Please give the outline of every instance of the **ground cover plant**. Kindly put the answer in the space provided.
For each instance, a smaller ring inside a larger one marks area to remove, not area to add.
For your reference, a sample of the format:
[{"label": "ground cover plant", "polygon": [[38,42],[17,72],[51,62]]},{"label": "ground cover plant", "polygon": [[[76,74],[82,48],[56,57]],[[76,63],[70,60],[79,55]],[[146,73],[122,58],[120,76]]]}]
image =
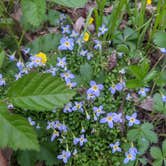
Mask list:
[{"label": "ground cover plant", "polygon": [[166,49],[166,0],[134,0],[93,0],[58,0],[1,0],[0,5],[0,130],[0,165],[23,166],[59,166],[63,165],[74,166],[120,166],[124,165],[133,166],[166,166]]}]

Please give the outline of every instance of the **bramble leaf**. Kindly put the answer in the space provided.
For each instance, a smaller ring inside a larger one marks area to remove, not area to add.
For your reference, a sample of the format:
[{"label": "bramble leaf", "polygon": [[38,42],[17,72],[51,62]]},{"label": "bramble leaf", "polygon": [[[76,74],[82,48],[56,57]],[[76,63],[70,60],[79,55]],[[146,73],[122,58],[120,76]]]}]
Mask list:
[{"label": "bramble leaf", "polygon": [[21,109],[26,109],[40,111],[50,110],[50,111],[58,107],[61,107],[66,103],[74,96],[75,92],[76,91],[68,89],[63,81],[59,78],[54,77],[50,74],[46,73],[31,73],[26,75],[25,75],[21,78],[13,83],[8,92],[8,95],[11,101],[14,105],[23,108]]}]

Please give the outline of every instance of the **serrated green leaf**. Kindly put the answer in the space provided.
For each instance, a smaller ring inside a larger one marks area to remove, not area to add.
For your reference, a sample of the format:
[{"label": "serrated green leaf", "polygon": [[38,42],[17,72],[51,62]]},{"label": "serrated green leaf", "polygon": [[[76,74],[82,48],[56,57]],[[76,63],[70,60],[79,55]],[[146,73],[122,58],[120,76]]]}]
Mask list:
[{"label": "serrated green leaf", "polygon": [[55,10],[48,10],[47,20],[49,21],[49,24],[54,26],[59,24],[59,22],[60,12],[59,12]]},{"label": "serrated green leaf", "polygon": [[151,147],[150,152],[151,156],[155,159],[162,159],[163,158],[162,153],[159,147]]},{"label": "serrated green leaf", "polygon": [[158,73],[158,76],[155,80],[156,84],[159,86],[165,86],[166,78],[166,71],[161,71],[163,72]]},{"label": "serrated green leaf", "polygon": [[129,53],[129,48],[124,44],[119,44],[117,47],[117,51],[120,52],[127,53],[125,54]]},{"label": "serrated green leaf", "polygon": [[92,78],[92,67],[87,63],[86,63],[80,66],[80,73],[82,78],[85,82],[89,82]]},{"label": "serrated green leaf", "polygon": [[157,32],[154,34],[153,41],[157,46],[162,48],[166,48],[166,32]]},{"label": "serrated green leaf", "polygon": [[162,144],[162,148],[163,156],[166,157],[166,140],[164,140]]},{"label": "serrated green leaf", "polygon": [[140,131],[137,129],[132,129],[128,131],[127,136],[128,140],[133,141],[136,139],[139,139],[140,137]]},{"label": "serrated green leaf", "polygon": [[60,78],[54,77],[50,74],[46,73],[32,73],[25,75],[21,78],[13,83],[8,92],[8,95],[12,103],[17,106],[22,108],[23,109],[35,110],[40,111],[52,110],[58,107],[62,107],[65,104],[74,96],[75,92],[74,90],[71,90],[67,88],[65,84]]},{"label": "serrated green leaf", "polygon": [[21,1],[22,7],[23,15],[26,21],[27,22],[32,25],[32,26],[37,27],[41,25],[45,19],[46,5],[46,1],[44,0],[23,0]]},{"label": "serrated green leaf", "polygon": [[37,53],[41,51],[45,52],[46,53],[50,51],[56,50],[59,44],[59,39],[60,41],[61,35],[59,34],[49,34],[39,37],[30,43],[29,43],[25,46],[28,48],[30,48],[30,52],[33,54]]},{"label": "serrated green leaf", "polygon": [[139,138],[138,141],[138,149],[140,153],[140,154],[144,154],[147,149],[148,149],[149,145],[149,141],[147,139],[143,138]]},{"label": "serrated green leaf", "polygon": [[82,1],[78,0],[51,0],[51,1],[63,6],[74,8],[79,8],[84,7],[84,6],[87,2],[87,0],[80,0]]},{"label": "serrated green leaf", "polygon": [[26,120],[22,117],[18,115],[14,115],[5,111],[0,111],[0,123],[1,121],[0,130],[0,148],[9,147],[15,150],[20,149],[25,150],[23,149],[28,149],[39,150],[39,146],[38,144],[37,137],[33,129]]},{"label": "serrated green leaf", "polygon": [[155,160],[152,165],[155,166],[163,166],[163,160],[162,159],[160,160]]}]

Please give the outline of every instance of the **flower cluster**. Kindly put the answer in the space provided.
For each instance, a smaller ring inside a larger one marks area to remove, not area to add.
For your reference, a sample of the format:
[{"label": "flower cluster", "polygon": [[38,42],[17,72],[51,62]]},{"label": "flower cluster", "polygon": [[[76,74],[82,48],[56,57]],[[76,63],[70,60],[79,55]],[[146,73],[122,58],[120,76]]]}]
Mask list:
[{"label": "flower cluster", "polygon": [[126,164],[130,161],[134,161],[136,158],[136,156],[138,153],[137,149],[135,147],[131,147],[128,151],[128,152],[125,153],[126,158],[124,160],[124,164]]}]

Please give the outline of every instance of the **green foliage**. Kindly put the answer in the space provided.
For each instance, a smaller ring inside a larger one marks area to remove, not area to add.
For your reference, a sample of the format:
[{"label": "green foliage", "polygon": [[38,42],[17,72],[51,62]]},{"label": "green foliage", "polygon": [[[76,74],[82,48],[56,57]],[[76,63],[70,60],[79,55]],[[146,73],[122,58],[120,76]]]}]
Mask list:
[{"label": "green foliage", "polygon": [[155,80],[156,84],[161,87],[165,86],[166,78],[166,69],[165,71],[161,71],[160,74],[159,72]]},{"label": "green foliage", "polygon": [[58,25],[59,22],[60,12],[59,12],[55,10],[50,10],[52,9],[48,10],[47,21],[48,19],[49,24],[53,26]]},{"label": "green foliage", "polygon": [[44,0],[22,0],[21,2],[22,6],[23,16],[25,21],[31,25],[35,27],[39,27],[43,22],[45,20],[46,6],[46,1]]},{"label": "green foliage", "polygon": [[39,111],[52,110],[58,107],[61,107],[66,103],[73,97],[75,93],[73,90],[69,90],[61,79],[54,77],[53,76],[49,74],[37,73],[31,73],[29,74],[24,76],[15,82],[13,83],[8,92],[9,97],[12,103],[17,106],[22,108],[23,109],[35,110]]},{"label": "green foliage", "polygon": [[74,8],[80,8],[84,6],[87,2],[87,0],[80,0],[82,1],[78,0],[51,0],[51,1],[63,6]]},{"label": "green foliage", "polygon": [[[21,150],[28,149],[39,150],[39,147],[36,135],[33,129],[26,120],[22,117],[21,116],[12,114],[2,109],[1,111],[0,109],[0,119],[1,123],[0,128],[0,136],[1,134],[0,141],[0,148],[9,147],[15,150],[18,149],[23,149]],[[0,108],[4,107],[5,106],[1,106]]]},{"label": "green foliage", "polygon": [[0,51],[0,70],[2,68],[5,57],[5,52],[4,51]]},{"label": "green foliage", "polygon": [[132,141],[136,141],[138,143],[139,149],[140,152],[143,153],[146,151],[149,146],[150,143],[157,143],[158,137],[157,139],[157,135],[153,130],[153,125],[150,123],[145,123],[143,124],[139,127],[138,128],[129,130],[127,134],[128,139]]},{"label": "green foliage", "polygon": [[27,48],[28,48],[32,49],[29,51],[32,53],[39,53],[37,52],[42,51],[46,53],[52,50],[52,51],[57,49],[61,35],[57,34],[49,34],[39,37],[35,40],[28,44],[27,43]]},{"label": "green foliage", "polygon": [[158,32],[157,32],[154,34],[153,41],[157,46],[162,48],[166,48],[166,32],[162,32],[160,31]]},{"label": "green foliage", "polygon": [[18,162],[20,165],[21,166],[35,166],[36,161],[45,161],[46,165],[49,166],[53,166],[57,161],[56,157],[54,153],[55,153],[52,149],[54,149],[54,147],[53,145],[51,149],[50,147],[51,146],[46,145],[42,145],[39,152],[33,151],[27,151],[29,150],[23,151],[19,151],[17,154],[17,158]]},{"label": "green foliage", "polygon": [[166,114],[166,105],[162,100],[162,98],[160,94],[156,93],[153,97],[153,105],[154,111],[159,112],[165,114]]},{"label": "green foliage", "polygon": [[150,152],[151,156],[156,160],[153,162],[153,166],[162,166],[163,164],[166,165],[166,159],[165,161],[166,153],[166,139],[164,142],[163,140],[162,146],[162,150],[158,147],[155,146],[151,147]]},{"label": "green foliage", "polygon": [[134,88],[147,86],[147,83],[153,79],[156,75],[156,71],[152,70],[153,71],[148,72],[150,67],[148,62],[146,61],[142,62],[141,64],[137,65],[132,65],[128,67],[128,69],[131,74],[131,75],[135,77],[135,79],[129,80],[128,80],[126,84],[128,88]]},{"label": "green foliage", "polygon": [[91,80],[93,75],[93,71],[91,65],[90,65],[87,63],[86,63],[80,66],[80,75],[77,75],[75,79],[79,85],[84,85],[89,84],[90,79]]}]

